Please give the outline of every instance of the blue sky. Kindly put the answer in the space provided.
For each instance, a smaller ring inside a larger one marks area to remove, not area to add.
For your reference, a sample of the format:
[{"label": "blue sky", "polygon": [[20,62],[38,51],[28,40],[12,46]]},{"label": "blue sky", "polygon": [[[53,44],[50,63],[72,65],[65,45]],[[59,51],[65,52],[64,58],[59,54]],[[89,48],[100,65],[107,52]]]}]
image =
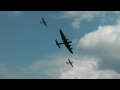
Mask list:
[{"label": "blue sky", "polygon": [[[119,71],[120,58],[118,54],[119,52],[119,44],[120,36],[119,38],[120,12],[118,11],[63,11],[1,11],[0,14],[0,79],[7,78],[44,78],[42,79],[51,78],[58,78],[62,79],[67,78],[96,78],[94,79],[101,78],[120,78],[120,69]],[[56,38],[58,42],[62,42],[61,35],[60,37],[59,29],[61,29],[68,39],[72,40],[72,46],[74,54],[71,54],[63,44],[59,50],[55,43]],[[68,58],[74,62],[74,68],[71,68],[71,66],[66,64]],[[40,23],[42,16],[47,22],[48,27],[47,27]]]}]

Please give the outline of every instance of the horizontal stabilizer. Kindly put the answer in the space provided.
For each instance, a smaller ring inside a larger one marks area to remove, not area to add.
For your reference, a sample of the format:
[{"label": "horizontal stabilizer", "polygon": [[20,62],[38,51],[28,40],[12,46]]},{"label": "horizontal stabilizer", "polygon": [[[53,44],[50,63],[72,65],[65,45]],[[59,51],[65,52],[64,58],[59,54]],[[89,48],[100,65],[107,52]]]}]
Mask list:
[{"label": "horizontal stabilizer", "polygon": [[68,43],[72,43],[72,41],[68,41]]},{"label": "horizontal stabilizer", "polygon": [[60,49],[60,46],[58,42],[57,41],[58,40],[54,40],[56,41],[56,44]]},{"label": "horizontal stabilizer", "polygon": [[41,22],[40,22],[41,24],[43,23]]}]

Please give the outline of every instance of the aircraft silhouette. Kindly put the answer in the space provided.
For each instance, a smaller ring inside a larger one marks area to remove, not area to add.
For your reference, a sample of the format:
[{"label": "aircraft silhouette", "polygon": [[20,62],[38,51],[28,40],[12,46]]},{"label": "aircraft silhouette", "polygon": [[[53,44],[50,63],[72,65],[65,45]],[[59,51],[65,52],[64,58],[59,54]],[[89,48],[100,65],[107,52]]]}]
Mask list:
[{"label": "aircraft silhouette", "polygon": [[42,23],[40,20],[41,25],[43,23],[47,28],[47,24],[43,17],[42,18]]},{"label": "aircraft silhouette", "polygon": [[74,63],[70,61],[68,57],[68,62],[65,63],[68,64],[69,64],[73,67],[72,63]]},{"label": "aircraft silhouette", "polygon": [[59,30],[60,32],[60,34],[62,38],[63,42],[61,43],[58,43],[56,39],[55,42],[56,40],[56,44],[60,49],[60,45],[62,44],[66,44],[65,45],[69,51],[73,54],[72,49],[70,46],[72,46],[68,44],[73,42],[71,41],[67,41],[70,39],[66,39],[66,38],[61,29]]}]

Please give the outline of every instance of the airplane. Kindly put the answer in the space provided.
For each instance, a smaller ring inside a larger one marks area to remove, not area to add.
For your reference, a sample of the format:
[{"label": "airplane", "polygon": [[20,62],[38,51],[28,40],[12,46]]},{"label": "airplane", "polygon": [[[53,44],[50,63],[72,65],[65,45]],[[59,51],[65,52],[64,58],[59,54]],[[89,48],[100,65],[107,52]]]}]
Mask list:
[{"label": "airplane", "polygon": [[56,40],[56,44],[60,49],[60,45],[62,44],[66,44],[65,45],[69,51],[73,54],[72,49],[74,48],[69,47],[72,45],[68,44],[73,42],[71,41],[67,41],[70,39],[66,39],[66,36],[65,38],[66,35],[64,35],[61,29],[59,30],[63,41],[64,42],[60,43],[58,43],[56,39],[55,42]]},{"label": "airplane", "polygon": [[42,18],[42,22],[40,20],[41,25],[43,23],[47,28],[47,26],[46,22],[43,17]]},{"label": "airplane", "polygon": [[70,61],[68,57],[68,62],[65,63],[68,64],[69,64],[73,67],[72,63],[74,63]]}]

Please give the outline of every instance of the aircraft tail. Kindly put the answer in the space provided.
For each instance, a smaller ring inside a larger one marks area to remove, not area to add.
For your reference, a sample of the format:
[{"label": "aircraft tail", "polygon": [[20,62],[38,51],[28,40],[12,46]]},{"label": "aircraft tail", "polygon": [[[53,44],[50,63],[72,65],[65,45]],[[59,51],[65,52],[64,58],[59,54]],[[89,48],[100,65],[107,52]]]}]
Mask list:
[{"label": "aircraft tail", "polygon": [[60,46],[58,42],[57,41],[58,40],[54,40],[56,41],[56,44],[60,49]]},{"label": "aircraft tail", "polygon": [[41,20],[40,23],[42,24]]}]

